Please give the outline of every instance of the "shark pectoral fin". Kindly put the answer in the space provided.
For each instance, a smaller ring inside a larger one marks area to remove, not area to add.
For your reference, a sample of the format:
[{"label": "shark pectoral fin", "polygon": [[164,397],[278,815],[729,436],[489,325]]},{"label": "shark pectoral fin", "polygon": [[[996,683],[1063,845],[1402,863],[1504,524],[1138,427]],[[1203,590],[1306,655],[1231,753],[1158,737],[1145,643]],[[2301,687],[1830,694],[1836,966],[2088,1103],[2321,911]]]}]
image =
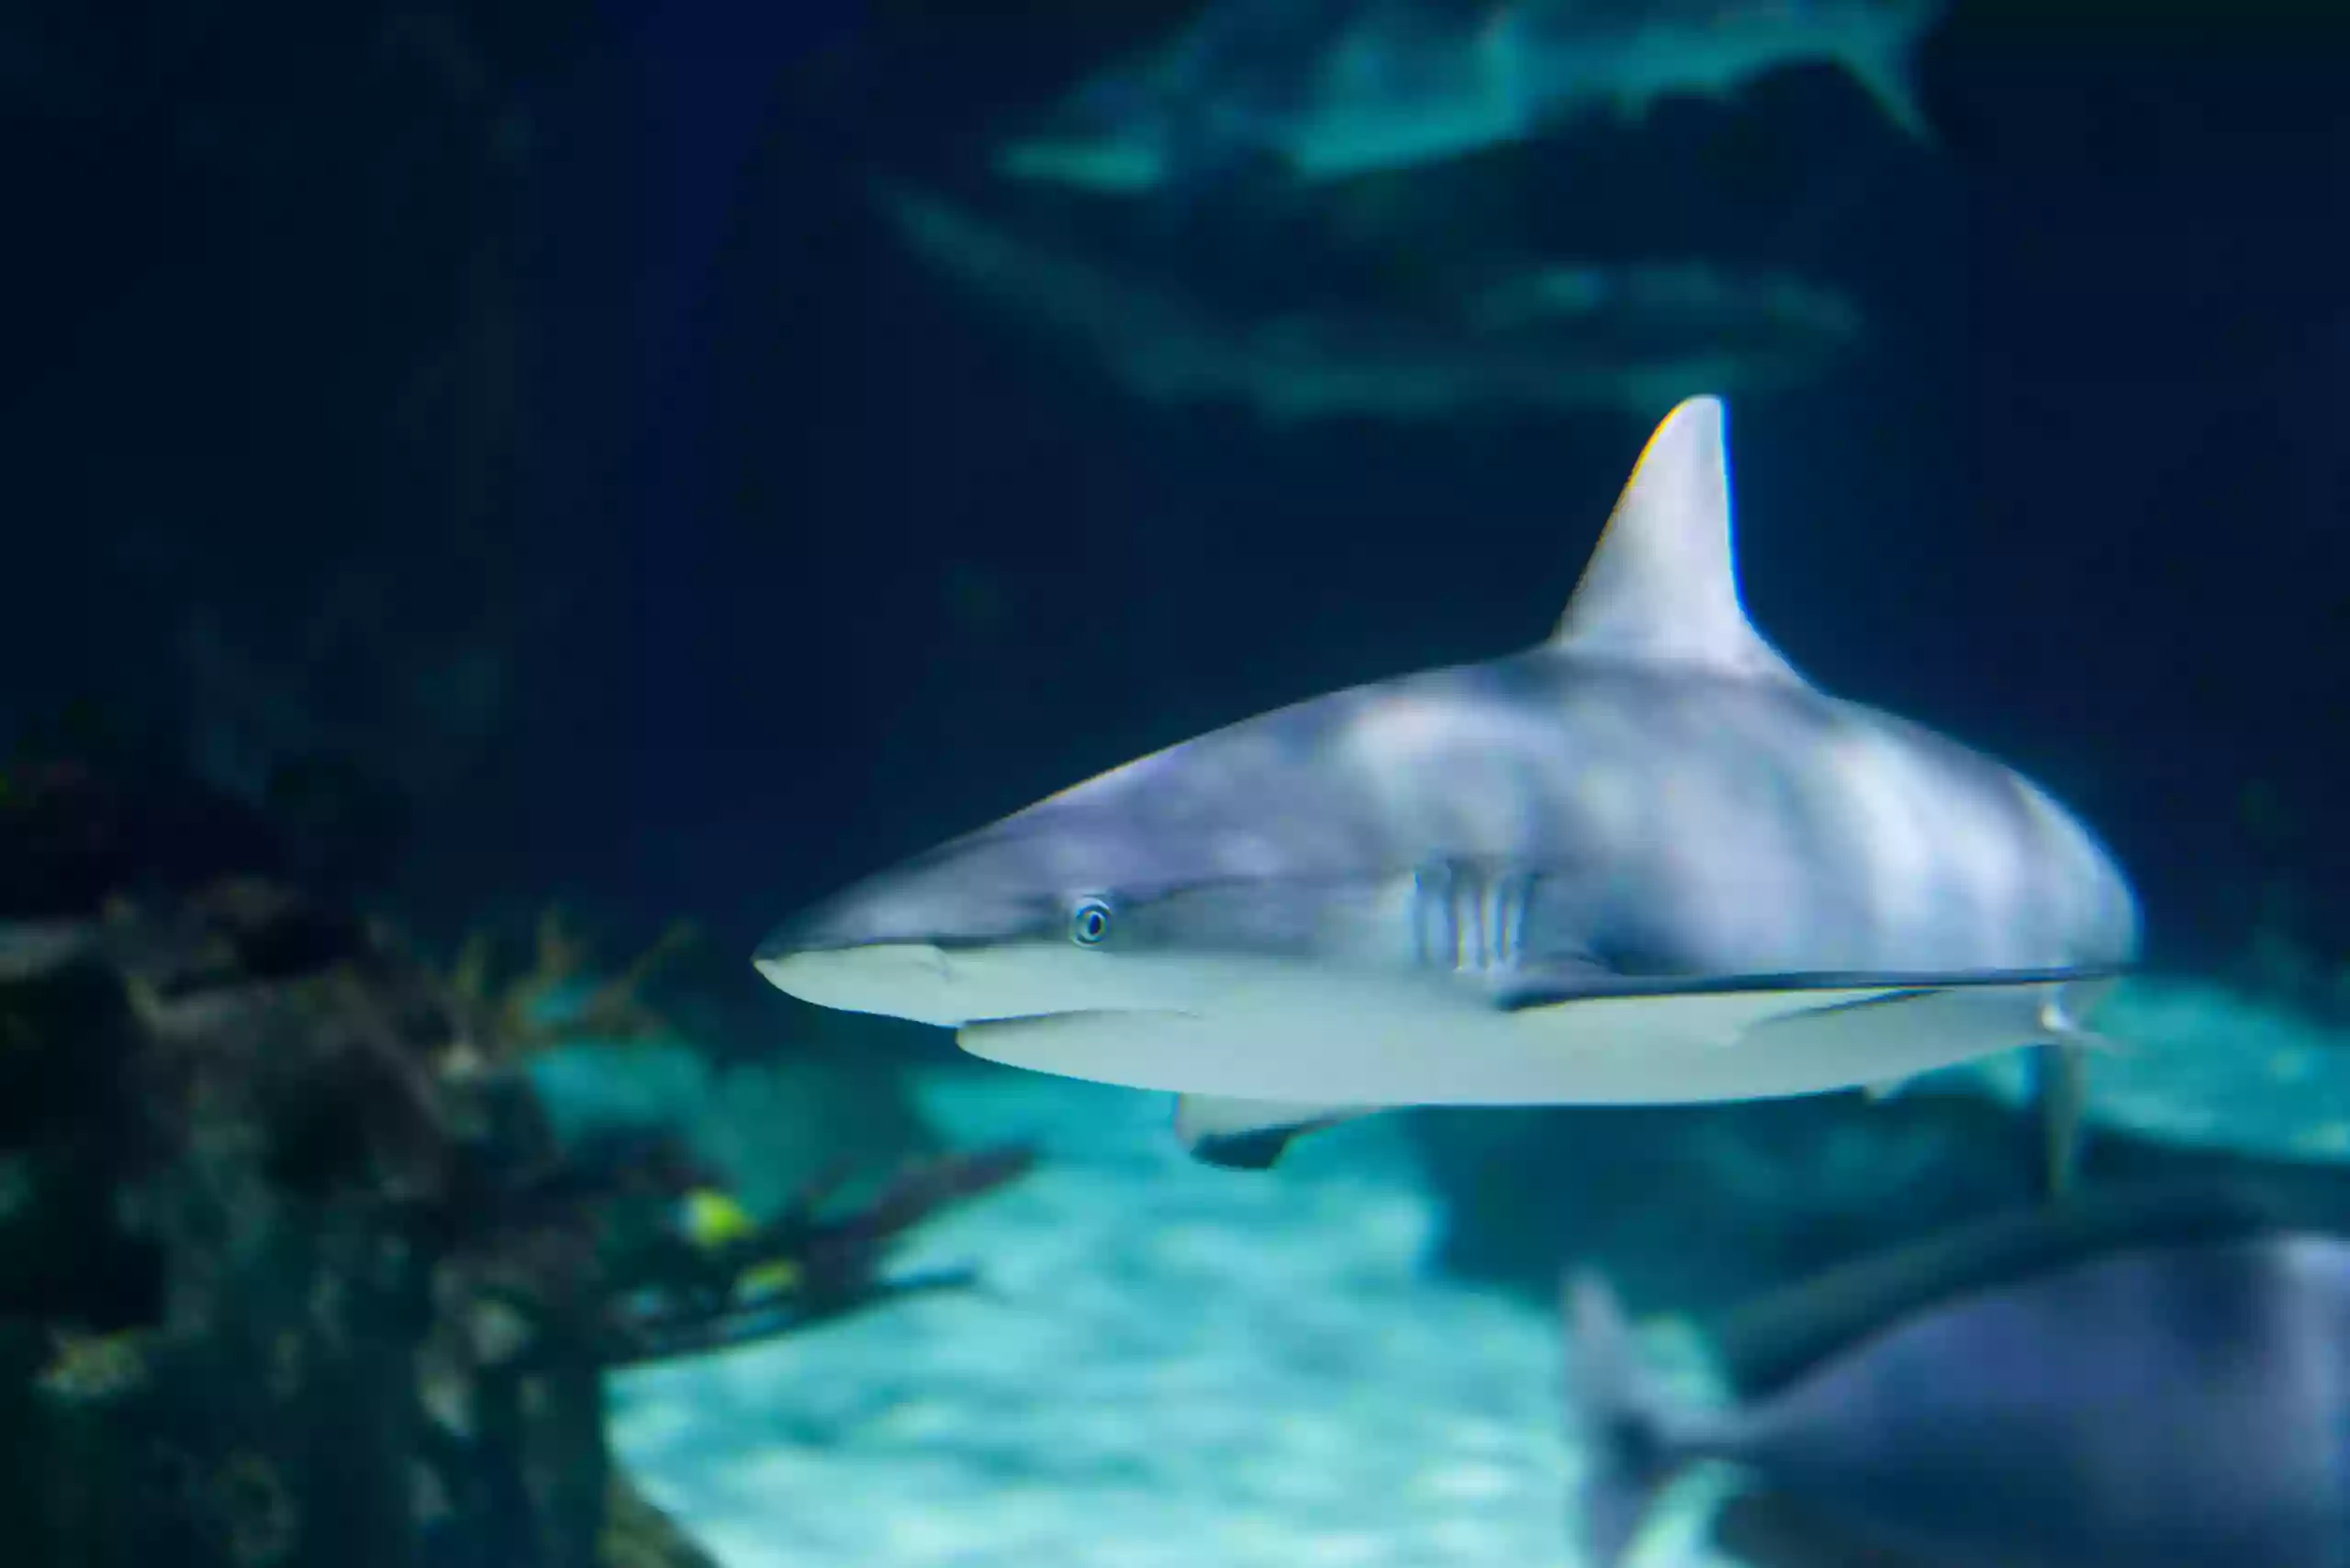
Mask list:
[{"label": "shark pectoral fin", "polygon": [[1336,1106],[1259,1101],[1201,1094],[1178,1095],[1174,1122],[1177,1136],[1189,1153],[1203,1163],[1233,1170],[1264,1170],[1272,1167],[1295,1137],[1368,1113],[1369,1107]]},{"label": "shark pectoral fin", "polygon": [[1519,1012],[1596,1001],[1663,1002],[1708,997],[1781,997],[1785,1001],[1771,1010],[1791,1014],[1872,1004],[1914,997],[1927,988],[1902,977],[1822,973],[1794,973],[1775,975],[1630,975],[1582,958],[1558,958],[1516,967],[1505,979],[1492,985],[1488,993],[1492,1005],[1504,1012]]},{"label": "shark pectoral fin", "polygon": [[[983,1020],[965,1024],[957,1030],[957,1043],[964,1052],[987,1061],[1083,1080],[1169,1088],[1175,1084],[1153,1082],[1169,1064],[1181,1062],[1184,1033],[1193,1021],[1187,1014],[1164,1011],[1102,1010]],[[1100,1076],[1104,1067],[1113,1070],[1109,1078]],[[1148,1070],[1139,1080],[1134,1074]]]}]

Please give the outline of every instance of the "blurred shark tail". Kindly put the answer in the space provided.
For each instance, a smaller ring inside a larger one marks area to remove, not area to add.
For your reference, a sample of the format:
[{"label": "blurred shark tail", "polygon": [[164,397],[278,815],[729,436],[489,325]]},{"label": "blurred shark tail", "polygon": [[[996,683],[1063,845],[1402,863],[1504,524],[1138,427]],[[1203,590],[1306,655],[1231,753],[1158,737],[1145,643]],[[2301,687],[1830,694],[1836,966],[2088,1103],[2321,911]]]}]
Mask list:
[{"label": "blurred shark tail", "polygon": [[1939,142],[1919,95],[1911,39],[1897,34],[1855,52],[1844,62],[1860,85],[1891,123],[1909,138],[1930,149]]},{"label": "blurred shark tail", "polygon": [[1595,1274],[1580,1271],[1568,1281],[1565,1291],[1570,1412],[1587,1458],[1581,1504],[1583,1556],[1592,1568],[1616,1568],[1628,1553],[1655,1497],[1696,1454],[1688,1439],[1689,1423],[1669,1407],[1643,1372],[1632,1332],[1611,1289]]}]

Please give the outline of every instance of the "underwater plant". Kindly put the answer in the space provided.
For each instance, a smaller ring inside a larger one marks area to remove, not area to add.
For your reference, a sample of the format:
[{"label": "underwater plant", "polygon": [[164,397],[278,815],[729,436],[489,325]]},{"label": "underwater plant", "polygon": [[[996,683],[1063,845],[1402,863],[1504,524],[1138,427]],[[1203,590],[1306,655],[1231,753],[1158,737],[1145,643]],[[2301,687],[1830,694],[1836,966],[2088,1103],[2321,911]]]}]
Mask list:
[{"label": "underwater plant", "polygon": [[644,986],[659,969],[696,938],[690,923],[674,922],[655,943],[616,971],[602,973],[595,966],[592,949],[559,906],[549,906],[538,919],[532,959],[519,974],[499,971],[496,933],[484,928],[468,935],[447,977],[447,986],[465,1042],[487,1061],[508,1067],[527,1054],[579,1040],[640,1040],[671,1032],[664,1017],[643,999]]},{"label": "underwater plant", "polygon": [[[559,918],[543,921],[535,960],[519,976],[499,975],[481,940],[443,973],[391,930],[274,879],[227,876],[187,888],[141,881],[126,866],[118,889],[0,911],[0,1505],[11,1507],[11,1564],[285,1565],[681,1563],[701,1559],[628,1489],[605,1450],[601,1382],[608,1369],[755,1340],[969,1276],[890,1272],[892,1243],[941,1208],[1016,1179],[1029,1160],[1020,1148],[933,1158],[854,1198],[828,1181],[768,1217],[754,1218],[673,1132],[639,1128],[560,1141],[524,1061],[561,1039],[657,1031],[639,987],[683,936],[673,935],[605,981]],[[73,827],[73,796],[47,789],[0,800],[0,819],[38,806],[45,833]]]}]

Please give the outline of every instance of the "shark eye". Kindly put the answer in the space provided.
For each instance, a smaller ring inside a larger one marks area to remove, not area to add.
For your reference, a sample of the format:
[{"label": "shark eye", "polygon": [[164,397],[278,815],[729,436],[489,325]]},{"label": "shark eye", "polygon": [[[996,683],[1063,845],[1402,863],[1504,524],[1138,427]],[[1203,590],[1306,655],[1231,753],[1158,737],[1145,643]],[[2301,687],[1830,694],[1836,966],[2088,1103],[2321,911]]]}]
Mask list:
[{"label": "shark eye", "polygon": [[1101,900],[1089,898],[1079,902],[1072,910],[1070,921],[1070,939],[1080,946],[1097,946],[1106,939],[1111,927],[1111,912],[1108,905]]}]

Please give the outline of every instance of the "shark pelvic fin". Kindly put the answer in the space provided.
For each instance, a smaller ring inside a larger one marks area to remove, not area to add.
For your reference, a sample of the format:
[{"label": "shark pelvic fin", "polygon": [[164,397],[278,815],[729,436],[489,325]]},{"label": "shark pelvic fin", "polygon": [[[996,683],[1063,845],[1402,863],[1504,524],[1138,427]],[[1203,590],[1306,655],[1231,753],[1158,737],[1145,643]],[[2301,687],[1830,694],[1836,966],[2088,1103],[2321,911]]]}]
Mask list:
[{"label": "shark pelvic fin", "polygon": [[1683,401],[1656,427],[1631,475],[1549,644],[1574,655],[1691,665],[1729,675],[1800,682],[1802,678],[1749,622],[1740,603],[1736,580],[1723,404],[1714,396],[1701,396]]},{"label": "shark pelvic fin", "polygon": [[1257,1170],[1270,1170],[1295,1137],[1367,1113],[1363,1108],[1267,1102],[1200,1094],[1178,1096],[1174,1127],[1184,1148],[1201,1162],[1227,1169]]}]

